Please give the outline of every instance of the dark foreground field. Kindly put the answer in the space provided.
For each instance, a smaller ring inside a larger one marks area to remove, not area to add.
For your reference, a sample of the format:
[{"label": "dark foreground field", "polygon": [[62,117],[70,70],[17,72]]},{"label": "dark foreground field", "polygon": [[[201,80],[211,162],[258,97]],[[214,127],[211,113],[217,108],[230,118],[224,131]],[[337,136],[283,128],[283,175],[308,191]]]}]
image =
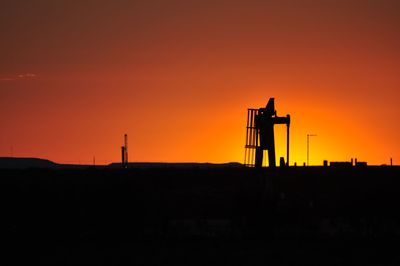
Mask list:
[{"label": "dark foreground field", "polygon": [[303,167],[260,171],[238,167],[212,168],[198,168],[194,166],[185,168],[129,169],[40,169],[0,170],[1,196],[2,241],[5,245],[2,265],[23,263],[57,265],[143,265],[325,265],[400,265],[400,192],[400,167],[325,168]]}]

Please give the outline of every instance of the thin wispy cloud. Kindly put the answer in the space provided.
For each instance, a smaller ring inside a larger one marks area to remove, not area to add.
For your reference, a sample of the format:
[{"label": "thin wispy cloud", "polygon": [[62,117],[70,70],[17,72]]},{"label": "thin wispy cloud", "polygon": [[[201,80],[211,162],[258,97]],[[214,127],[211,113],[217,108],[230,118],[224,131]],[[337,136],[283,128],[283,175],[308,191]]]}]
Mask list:
[{"label": "thin wispy cloud", "polygon": [[33,73],[28,73],[24,74],[18,74],[11,76],[4,77],[0,77],[0,81],[11,81],[22,80],[33,79],[37,78],[37,75]]},{"label": "thin wispy cloud", "polygon": [[31,73],[28,73],[24,74],[19,74],[18,77],[21,78],[35,78],[36,76],[36,74]]}]

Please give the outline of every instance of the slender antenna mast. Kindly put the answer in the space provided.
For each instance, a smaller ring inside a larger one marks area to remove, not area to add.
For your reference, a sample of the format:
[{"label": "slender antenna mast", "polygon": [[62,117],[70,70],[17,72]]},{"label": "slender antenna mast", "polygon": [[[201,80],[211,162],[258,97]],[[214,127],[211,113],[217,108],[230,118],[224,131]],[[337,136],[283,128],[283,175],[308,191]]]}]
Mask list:
[{"label": "slender antenna mast", "polygon": [[121,165],[123,168],[127,168],[128,164],[128,138],[127,134],[124,134],[124,144],[125,145],[121,146]]},{"label": "slender antenna mast", "polygon": [[125,162],[127,168],[128,162],[128,137],[126,133],[124,136],[125,153]]}]

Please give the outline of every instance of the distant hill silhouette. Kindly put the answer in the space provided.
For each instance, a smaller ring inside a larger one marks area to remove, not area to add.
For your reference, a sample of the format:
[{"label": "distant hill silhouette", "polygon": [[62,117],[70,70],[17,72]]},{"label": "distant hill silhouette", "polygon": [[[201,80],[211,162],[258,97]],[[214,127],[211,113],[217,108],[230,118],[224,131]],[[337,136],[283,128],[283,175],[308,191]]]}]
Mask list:
[{"label": "distant hill silhouette", "polygon": [[90,165],[86,165],[64,164],[59,164],[51,161],[47,159],[35,158],[10,157],[0,157],[0,169],[28,169],[32,168],[47,169],[83,169],[88,168],[93,166]]},{"label": "distant hill silhouette", "polygon": [[59,165],[51,161],[46,159],[32,158],[27,158],[7,157],[0,157],[0,168],[5,169],[17,169],[38,168],[57,168],[61,165]]},{"label": "distant hill silhouette", "polygon": [[[24,169],[35,168],[58,169],[81,169],[93,167],[93,165],[86,165],[64,164],[58,164],[46,159],[34,158],[3,157],[0,157],[0,169]],[[127,168],[138,169],[196,169],[237,168],[243,167],[243,165],[239,163],[233,163],[235,162],[218,164],[210,163],[165,163],[157,162],[159,163],[149,162],[137,162],[135,163],[129,163]],[[117,168],[122,168],[121,163],[112,163],[108,165],[96,165],[96,168],[103,168],[103,167],[116,169]]]}]

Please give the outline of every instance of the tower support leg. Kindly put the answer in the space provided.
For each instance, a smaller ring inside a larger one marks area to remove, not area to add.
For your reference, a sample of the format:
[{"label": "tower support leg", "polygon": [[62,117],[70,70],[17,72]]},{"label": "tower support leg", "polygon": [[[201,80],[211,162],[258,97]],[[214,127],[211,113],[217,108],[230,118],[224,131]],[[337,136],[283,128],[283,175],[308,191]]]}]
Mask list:
[{"label": "tower support leg", "polygon": [[255,162],[255,166],[256,168],[260,168],[262,167],[263,155],[263,149],[259,147],[256,148]]}]

